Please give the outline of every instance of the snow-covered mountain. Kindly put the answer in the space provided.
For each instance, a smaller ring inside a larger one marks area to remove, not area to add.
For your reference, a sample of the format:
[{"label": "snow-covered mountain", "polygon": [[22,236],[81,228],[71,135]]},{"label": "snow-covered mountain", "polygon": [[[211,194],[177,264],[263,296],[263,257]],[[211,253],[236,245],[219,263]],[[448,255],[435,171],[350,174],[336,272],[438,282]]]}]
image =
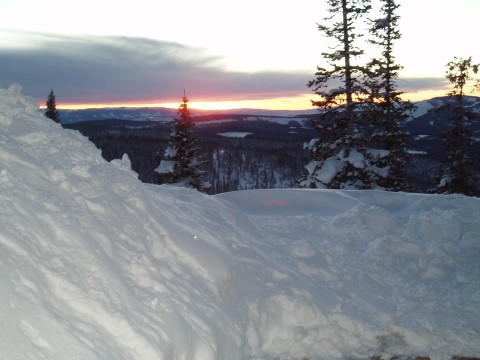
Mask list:
[{"label": "snow-covered mountain", "polygon": [[98,108],[74,110],[60,110],[62,123],[67,124],[83,121],[106,120],[112,119],[125,120],[159,121],[172,121],[176,115],[176,110],[165,108],[132,108],[124,107],[122,108]]},{"label": "snow-covered mountain", "polygon": [[[168,108],[155,107],[141,108],[135,108],[123,107],[121,108],[98,108],[74,110],[60,110],[62,123],[67,124],[75,123],[81,121],[92,121],[116,119],[121,120],[144,121],[173,121],[177,114],[177,110]],[[315,109],[293,111],[291,110],[274,110],[252,109],[214,110],[205,110],[191,109],[192,114],[199,122],[206,121],[222,121],[232,119],[238,119],[239,116],[254,121],[258,118],[262,118],[268,121],[275,121],[275,119],[281,122],[285,122],[281,119],[300,117],[301,118],[317,113]]]},{"label": "snow-covered mountain", "polygon": [[[402,125],[409,135],[408,148],[413,152],[426,154],[428,158],[443,162],[446,162],[445,142],[442,135],[453,127],[449,111],[444,111],[429,113],[431,109],[449,104],[452,100],[447,97],[438,97],[417,104],[417,108],[411,120]],[[464,100],[465,106],[478,113],[480,119],[480,98],[467,96]],[[465,124],[472,132],[472,137],[480,141],[480,121],[477,120],[472,122],[466,122]],[[479,149],[477,144],[472,150],[471,158],[475,158]]]},{"label": "snow-covered mountain", "polygon": [[[213,136],[217,134],[227,133],[232,134],[249,134],[249,136],[265,139],[271,138],[289,138],[293,140],[306,140],[317,136],[311,125],[311,118],[319,113],[315,109],[300,111],[276,111],[249,109],[235,109],[224,111],[207,111],[193,110],[194,119],[201,135]],[[409,120],[401,125],[405,132],[410,135],[407,142],[410,152],[416,154],[424,154],[438,161],[445,161],[445,145],[442,138],[442,133],[448,130],[451,126],[448,112],[429,113],[430,109],[452,102],[448,97],[439,97],[415,103],[416,109]],[[69,111],[61,111],[62,123],[66,126],[80,129],[99,120],[104,120],[97,125],[108,127],[168,127],[176,116],[175,110],[163,108],[149,108],[139,109],[129,108],[111,109],[106,108]],[[466,96],[464,101],[465,105],[480,114],[480,97]],[[473,138],[480,139],[480,122],[476,121],[469,125],[473,133]]]},{"label": "snow-covered mountain", "polygon": [[68,130],[38,114],[36,101],[22,96],[18,85],[0,91],[0,359],[17,360],[136,360],[355,359],[427,356],[433,359],[480,355],[480,199],[461,196],[427,195],[370,191],[290,190],[265,190],[234,192],[210,197],[187,189],[143,184],[138,181],[127,156],[109,163],[102,158],[98,149],[77,131]]},{"label": "snow-covered mountain", "polygon": [[[172,121],[176,116],[176,110],[168,108],[125,108],[105,108],[73,110],[61,110],[61,119],[64,124],[69,124],[81,121],[108,120],[115,119],[122,120],[145,121]],[[202,110],[192,109],[192,115],[200,122],[208,121],[211,122],[215,121],[236,120],[240,117],[245,120],[253,121],[262,120],[281,123],[287,123],[293,119],[306,119],[319,113],[315,108],[310,109],[293,111],[289,110],[236,109],[226,110]],[[449,102],[448,97],[438,97],[427,100],[416,102],[416,110],[412,113],[411,120],[419,118],[426,114],[433,108]],[[466,96],[465,103],[480,114],[480,97]]]},{"label": "snow-covered mountain", "polygon": [[[451,103],[451,99],[447,97],[436,97],[431,99],[422,101],[415,103],[416,107],[417,107],[412,116],[413,119],[418,118],[428,113],[432,109],[446,104]],[[480,114],[480,97],[470,96],[464,96],[464,102],[465,106],[469,107],[475,111]]]}]

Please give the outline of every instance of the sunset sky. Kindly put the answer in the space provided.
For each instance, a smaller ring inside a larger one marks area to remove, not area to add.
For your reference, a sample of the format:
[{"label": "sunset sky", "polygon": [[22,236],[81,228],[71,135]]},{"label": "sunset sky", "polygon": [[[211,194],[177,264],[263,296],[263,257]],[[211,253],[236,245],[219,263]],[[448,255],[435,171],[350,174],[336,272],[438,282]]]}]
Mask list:
[{"label": "sunset sky", "polygon": [[[54,89],[59,109],[67,106],[82,107],[124,105],[170,106],[177,107],[185,89],[195,108],[228,108],[309,109],[315,96],[305,85],[314,77],[316,66],[324,64],[321,55],[332,43],[319,32],[317,26],[327,14],[325,0],[182,0],[137,0],[133,3],[108,0],[86,0],[75,2],[60,0],[0,0],[0,84],[4,87],[14,83],[23,85],[23,94],[36,97],[43,106],[50,89]],[[478,44],[478,17],[480,13],[480,0],[400,0],[400,27],[403,37],[395,46],[397,62],[404,66],[397,84],[408,99],[417,100],[445,94],[449,88],[444,76],[446,63],[455,57],[472,57],[480,63],[480,48]]]}]

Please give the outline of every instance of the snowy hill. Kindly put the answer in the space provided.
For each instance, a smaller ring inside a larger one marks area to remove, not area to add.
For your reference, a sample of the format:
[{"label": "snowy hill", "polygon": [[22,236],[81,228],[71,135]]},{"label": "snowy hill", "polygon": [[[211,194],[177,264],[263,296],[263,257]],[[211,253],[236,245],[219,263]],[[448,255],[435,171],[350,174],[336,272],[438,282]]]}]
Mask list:
[{"label": "snowy hill", "polygon": [[170,360],[319,359],[366,359],[376,355],[383,357],[427,355],[432,359],[450,359],[454,356],[480,356],[480,198],[365,191],[265,190],[237,192],[208,196],[187,189],[142,184],[131,170],[128,158],[106,162],[96,147],[76,131],[67,130],[38,114],[36,101],[22,96],[19,85],[0,90],[0,359],[99,360]]},{"label": "snowy hill", "polygon": [[[450,117],[451,113],[445,110],[439,112],[429,113],[429,110],[452,103],[452,100],[447,97],[439,97],[418,103],[413,119],[405,123],[403,128],[409,134],[408,147],[411,153],[424,153],[428,158],[443,162],[447,162],[447,155],[445,149],[445,142],[443,135],[446,131],[451,131],[453,122]],[[480,97],[466,96],[464,100],[465,106],[469,108],[480,115]],[[472,139],[480,139],[480,121],[474,121],[470,122],[466,121],[465,125],[472,133]],[[478,145],[472,146],[470,156],[474,159],[479,150]]]},{"label": "snowy hill", "polygon": [[[433,108],[448,104],[453,102],[449,97],[445,96],[443,97],[436,97],[431,99],[418,102],[415,104],[417,108],[412,115],[412,118],[418,118],[428,113]],[[480,114],[480,97],[472,96],[464,96],[464,104],[471,109]]]}]

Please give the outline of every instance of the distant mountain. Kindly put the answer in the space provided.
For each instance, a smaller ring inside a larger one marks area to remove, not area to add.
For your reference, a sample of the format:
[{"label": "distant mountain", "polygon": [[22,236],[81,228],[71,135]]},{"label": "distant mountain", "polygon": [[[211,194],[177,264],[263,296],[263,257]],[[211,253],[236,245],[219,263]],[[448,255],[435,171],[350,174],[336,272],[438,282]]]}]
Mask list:
[{"label": "distant mountain", "polygon": [[124,107],[120,108],[98,108],[74,110],[60,110],[61,120],[63,124],[69,124],[84,121],[94,121],[111,119],[128,120],[157,121],[170,121],[175,118],[176,112],[174,109],[162,108],[133,108]]},{"label": "distant mountain", "polygon": [[[451,98],[445,97],[436,97],[431,99],[422,101],[415,103],[417,107],[416,111],[412,114],[412,118],[418,118],[428,113],[432,109],[438,106],[444,105],[452,102]],[[465,96],[464,99],[465,105],[469,107],[474,109],[476,112],[480,113],[480,97],[470,96]]]},{"label": "distant mountain", "polygon": [[[150,107],[146,108],[135,108],[123,107],[121,108],[100,108],[73,110],[60,110],[61,120],[63,124],[69,124],[84,121],[93,121],[114,119],[138,121],[172,121],[176,116],[177,110],[168,108],[154,108]],[[207,119],[214,120],[212,119],[220,120],[232,117],[235,119],[239,116],[263,116],[269,118],[286,118],[308,116],[317,113],[316,109],[302,110],[273,110],[251,109],[213,110],[204,110],[192,109],[192,115],[198,118],[199,122]]]},{"label": "distant mountain", "polygon": [[[447,97],[438,97],[417,103],[417,109],[410,120],[403,124],[403,127],[409,135],[409,142],[408,146],[413,152],[426,153],[429,158],[444,162],[446,161],[445,145],[441,135],[452,127],[449,111],[433,112],[428,112],[435,107],[451,103],[452,100]],[[479,119],[467,125],[471,130],[473,138],[480,140],[480,97],[465,97],[465,104],[471,109],[479,114]]]},{"label": "distant mountain", "polygon": [[[62,123],[67,124],[83,121],[92,121],[117,119],[121,120],[144,121],[172,121],[176,116],[176,109],[158,107],[136,108],[123,107],[121,108],[105,108],[73,110],[60,110]],[[204,110],[192,109],[192,114],[197,122],[216,121],[235,121],[240,119],[245,120],[263,120],[272,122],[287,123],[293,119],[300,122],[318,114],[318,110],[313,108],[304,110],[274,110],[252,109],[210,110]],[[451,101],[448,97],[437,97],[432,99],[421,101],[414,104],[418,107],[412,114],[411,120],[417,119],[428,114],[429,110],[437,106],[447,103]],[[476,111],[480,113],[480,97],[466,96],[465,103]]]},{"label": "distant mountain", "polygon": [[[278,136],[284,138],[290,136],[295,139],[303,139],[316,136],[310,124],[311,118],[319,112],[315,109],[297,111],[246,109],[220,110],[197,110],[193,109],[192,114],[200,132],[210,135],[229,132],[249,133],[252,138],[266,138]],[[101,126],[122,127],[161,127],[168,126],[176,118],[176,110],[165,108],[101,108],[97,109],[73,110],[61,110],[62,124],[71,124],[81,122],[92,125],[97,121],[102,121]],[[413,152],[429,151],[434,158],[443,159],[444,154],[441,134],[451,126],[447,112],[433,113],[429,112],[432,108],[452,102],[448,97],[438,97],[416,103],[417,108],[409,120],[402,125],[405,131],[410,134],[410,141],[409,146]],[[480,114],[480,97],[467,96],[465,100],[465,104]],[[480,122],[474,122],[471,126],[475,138],[480,139]]]}]

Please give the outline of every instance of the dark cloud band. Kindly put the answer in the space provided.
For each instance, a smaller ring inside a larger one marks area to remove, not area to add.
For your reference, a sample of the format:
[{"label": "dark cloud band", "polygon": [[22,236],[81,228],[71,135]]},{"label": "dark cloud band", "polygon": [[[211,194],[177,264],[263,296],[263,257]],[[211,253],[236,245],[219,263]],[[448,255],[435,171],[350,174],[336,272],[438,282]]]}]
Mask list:
[{"label": "dark cloud band", "polygon": [[[208,100],[251,100],[302,95],[310,93],[305,84],[313,77],[313,73],[301,72],[263,72],[247,73],[227,71],[221,65],[222,59],[210,54],[204,49],[192,47],[176,43],[142,38],[120,37],[82,37],[21,33],[22,37],[28,40],[28,46],[20,47],[0,48],[0,83],[4,86],[20,82],[26,95],[41,99],[45,98],[50,89],[54,89],[58,99],[66,103],[120,103],[177,101],[184,88],[188,90],[191,98],[197,101]],[[446,84],[445,79],[433,78],[399,79],[398,83],[400,90],[408,92],[444,88]]]},{"label": "dark cloud band", "polygon": [[32,46],[26,48],[0,49],[0,80],[4,86],[14,82],[22,84],[25,93],[31,96],[43,98],[50,88],[54,88],[58,97],[68,102],[112,102],[145,101],[167,99],[176,99],[186,87],[192,96],[204,99],[229,99],[242,100],[247,96],[252,99],[304,93],[308,74],[271,72],[252,73],[230,72],[223,69],[220,64],[222,59],[208,54],[206,50],[187,46],[181,44],[141,38],[117,37],[72,37],[52,36],[41,38]]}]

